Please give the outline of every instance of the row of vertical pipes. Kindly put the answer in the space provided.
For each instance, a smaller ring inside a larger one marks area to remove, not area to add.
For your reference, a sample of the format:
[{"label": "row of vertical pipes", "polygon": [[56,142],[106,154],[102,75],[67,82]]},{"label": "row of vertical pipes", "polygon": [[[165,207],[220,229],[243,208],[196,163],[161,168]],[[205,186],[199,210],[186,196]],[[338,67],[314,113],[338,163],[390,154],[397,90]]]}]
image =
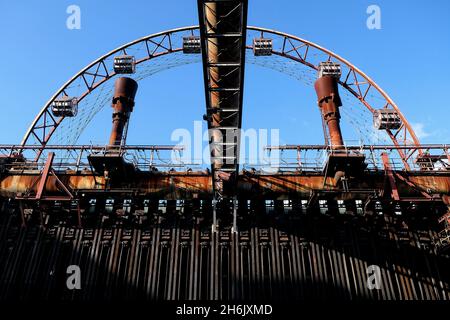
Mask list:
[{"label": "row of vertical pipes", "polygon": [[[450,299],[449,274],[445,256],[437,256],[427,249],[433,236],[424,220],[424,231],[401,228],[402,222],[395,217],[382,216],[369,220],[365,217],[341,217],[336,221],[306,215],[291,219],[253,223],[236,233],[226,230],[213,234],[206,223],[199,218],[189,219],[165,219],[160,217],[146,223],[141,216],[134,225],[102,218],[94,220],[88,228],[80,229],[74,228],[59,218],[50,218],[46,213],[44,226],[28,221],[28,228],[20,228],[17,209],[8,207],[9,214],[0,216],[0,299],[17,298],[23,299],[66,300],[116,299],[185,300],[209,299],[217,300],[266,299],[280,300],[313,298],[364,299]],[[73,291],[66,289],[67,265],[79,265],[82,275],[82,289]],[[379,265],[382,275],[382,287],[378,290],[370,290],[366,287],[368,265]],[[369,232],[363,231],[374,226],[376,230]]]}]

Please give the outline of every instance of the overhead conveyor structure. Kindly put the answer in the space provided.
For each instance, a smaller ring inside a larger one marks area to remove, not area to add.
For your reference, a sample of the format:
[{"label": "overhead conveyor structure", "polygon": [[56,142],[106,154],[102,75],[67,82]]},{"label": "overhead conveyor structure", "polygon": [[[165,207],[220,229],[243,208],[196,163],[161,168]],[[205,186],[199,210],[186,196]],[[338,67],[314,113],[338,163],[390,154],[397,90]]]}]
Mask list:
[{"label": "overhead conveyor structure", "polygon": [[235,207],[236,188],[237,178],[239,171],[240,134],[242,119],[245,59],[247,23],[247,11],[248,1],[209,1],[199,0],[198,5],[202,58],[206,104],[206,113],[204,117],[208,124],[211,159],[211,175],[213,180],[214,206],[214,218],[213,227],[217,224],[216,213],[216,208],[221,205],[223,200],[232,200]]}]

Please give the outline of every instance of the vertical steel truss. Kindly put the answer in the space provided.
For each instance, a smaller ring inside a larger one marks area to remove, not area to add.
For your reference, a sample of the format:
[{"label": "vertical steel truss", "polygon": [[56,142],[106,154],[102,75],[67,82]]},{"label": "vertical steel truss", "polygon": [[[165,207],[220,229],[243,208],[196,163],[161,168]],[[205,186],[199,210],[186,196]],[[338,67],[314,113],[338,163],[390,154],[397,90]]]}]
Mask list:
[{"label": "vertical steel truss", "polygon": [[[70,96],[76,96],[79,103],[96,89],[115,76],[116,74],[113,68],[112,59],[115,55],[128,55],[131,51],[136,55],[136,65],[171,53],[181,52],[183,48],[177,47],[173,47],[174,37],[188,32],[192,33],[198,28],[195,26],[175,29],[165,32],[156,33],[126,44],[110,52],[96,60],[83,69],[59,89],[46,104],[44,108],[39,113],[26,133],[21,143],[21,146],[30,145],[30,137],[34,139],[36,143],[46,146],[59,125],[65,120],[65,116],[54,116],[51,111],[51,105],[53,101],[59,98]],[[42,156],[41,150],[37,150],[35,159],[38,160]],[[138,47],[143,50],[137,50]],[[82,93],[79,92],[80,87]]]},{"label": "vertical steel truss", "polygon": [[[374,81],[355,66],[345,59],[330,51],[312,42],[281,32],[258,27],[244,26],[249,31],[247,37],[252,39],[252,33],[257,32],[259,37],[265,37],[273,40],[272,55],[290,59],[316,70],[319,62],[330,61],[338,62],[342,69],[342,76],[339,83],[368,109],[372,113],[379,108],[394,109],[398,113],[402,121],[402,127],[392,130],[386,128],[386,133],[397,149],[405,169],[410,170],[411,161],[423,155],[424,151],[411,125],[393,100]],[[21,146],[28,146],[34,144],[44,147],[49,144],[51,137],[66,118],[53,116],[51,110],[51,105],[54,100],[67,96],[76,97],[79,103],[86,97],[115,76],[112,62],[115,55],[135,54],[136,64],[140,69],[147,61],[170,54],[183,51],[178,40],[183,35],[196,35],[199,28],[194,26],[165,31],[147,36],[124,45],[106,54],[93,62],[79,72],[58,90],[46,104],[36,117],[21,142]],[[206,4],[237,3],[237,1],[222,0],[218,1],[200,2]],[[39,160],[42,154],[40,149],[36,149],[35,160]],[[225,69],[225,65],[215,64],[216,69]],[[251,50],[252,46],[251,41],[245,46]]]},{"label": "vertical steel truss", "polygon": [[220,201],[224,198],[234,198],[234,187],[227,191],[224,187],[224,181],[228,181],[232,187],[239,169],[239,155],[240,133],[242,118],[242,111],[246,33],[248,1],[212,1],[198,0],[198,6],[205,90],[206,104],[206,113],[204,117],[208,124],[211,156],[211,165],[215,200]]}]

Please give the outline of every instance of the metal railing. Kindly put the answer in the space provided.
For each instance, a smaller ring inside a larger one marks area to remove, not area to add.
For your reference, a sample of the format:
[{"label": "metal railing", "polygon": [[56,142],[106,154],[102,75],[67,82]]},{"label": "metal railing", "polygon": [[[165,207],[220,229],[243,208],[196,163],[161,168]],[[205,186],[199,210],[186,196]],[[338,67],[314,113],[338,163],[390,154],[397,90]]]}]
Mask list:
[{"label": "metal railing", "polygon": [[[394,170],[426,171],[435,172],[448,172],[450,168],[450,160],[449,145],[420,145],[425,154],[412,157],[408,160],[409,169],[406,169],[404,163],[398,153],[399,149],[411,150],[411,146],[373,145],[346,145],[339,149],[324,145],[300,145],[266,146],[262,156],[255,161],[244,158],[240,159],[243,170],[251,170],[277,172],[289,171],[298,172],[306,171],[321,172],[325,165],[329,156],[334,154],[355,155],[364,155],[367,170],[383,170],[382,153],[388,153],[391,166]],[[0,166],[8,170],[41,170],[47,157],[41,157],[37,162],[33,160],[37,153],[47,154],[52,151],[56,154],[53,164],[54,170],[81,170],[90,168],[89,155],[104,156],[112,154],[122,156],[125,160],[141,170],[189,170],[205,170],[209,165],[205,159],[186,159],[183,153],[186,149],[182,146],[164,145],[128,145],[119,147],[106,145],[81,145],[65,146],[61,145],[35,146],[0,145]]]}]

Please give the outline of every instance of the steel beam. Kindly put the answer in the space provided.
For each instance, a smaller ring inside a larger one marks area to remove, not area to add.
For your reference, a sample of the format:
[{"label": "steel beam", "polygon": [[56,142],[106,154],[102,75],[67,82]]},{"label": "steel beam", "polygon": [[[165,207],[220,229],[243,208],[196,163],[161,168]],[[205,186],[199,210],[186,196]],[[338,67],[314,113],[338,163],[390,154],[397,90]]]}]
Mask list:
[{"label": "steel beam", "polygon": [[134,100],[138,86],[137,82],[131,78],[121,77],[116,80],[114,95],[112,103],[113,110],[113,124],[109,142],[109,146],[120,146],[125,144],[126,137],[129,118],[134,106]]},{"label": "steel beam", "polygon": [[[206,103],[206,114],[204,118],[208,123],[211,158],[211,167],[213,183],[214,197],[219,201],[225,198],[233,197],[235,192],[233,187],[226,188],[224,184],[234,185],[239,171],[239,155],[240,131],[242,120],[242,110],[246,40],[247,11],[248,1],[212,1],[198,0],[198,8],[200,31]],[[224,144],[230,144],[232,148],[226,148]],[[227,116],[222,116],[225,112]]]},{"label": "steel beam", "polygon": [[[339,108],[342,104],[339,94],[338,87],[338,79],[331,76],[322,76],[316,81],[314,86],[318,97],[318,104],[322,114],[323,122],[327,125],[330,142],[332,148],[335,149],[343,148],[344,144],[340,126],[340,117]],[[326,141],[327,137],[325,137]]]},{"label": "steel beam", "polygon": [[[106,189],[105,177],[87,172],[83,174],[72,172],[58,173],[59,179],[75,193],[87,193],[100,196],[115,195],[134,195],[151,199],[192,199],[196,197],[200,199],[212,199],[213,193],[211,175],[203,172],[178,173],[180,172],[154,174],[141,172],[136,173],[132,181],[125,182],[114,189]],[[360,181],[351,183],[348,194],[333,183],[333,177],[326,177],[322,174],[317,174],[309,172],[269,175],[248,173],[238,176],[236,189],[239,199],[265,198],[270,199],[308,198],[312,192],[332,195],[345,198],[366,197],[380,192],[385,189],[386,175],[383,170],[376,172],[365,172],[361,177]],[[450,195],[450,172],[443,173],[438,175],[432,175],[428,172],[419,172],[412,174],[401,171],[395,171],[395,175],[401,175],[405,181],[400,180],[396,182],[398,193],[401,198],[432,200],[436,197],[425,197],[421,191],[434,195]],[[9,198],[15,198],[29,190],[40,177],[39,173],[21,175],[20,173],[10,173],[0,177],[0,197]],[[63,193],[58,185],[55,175],[50,175],[44,192],[54,195],[58,195]]]}]

